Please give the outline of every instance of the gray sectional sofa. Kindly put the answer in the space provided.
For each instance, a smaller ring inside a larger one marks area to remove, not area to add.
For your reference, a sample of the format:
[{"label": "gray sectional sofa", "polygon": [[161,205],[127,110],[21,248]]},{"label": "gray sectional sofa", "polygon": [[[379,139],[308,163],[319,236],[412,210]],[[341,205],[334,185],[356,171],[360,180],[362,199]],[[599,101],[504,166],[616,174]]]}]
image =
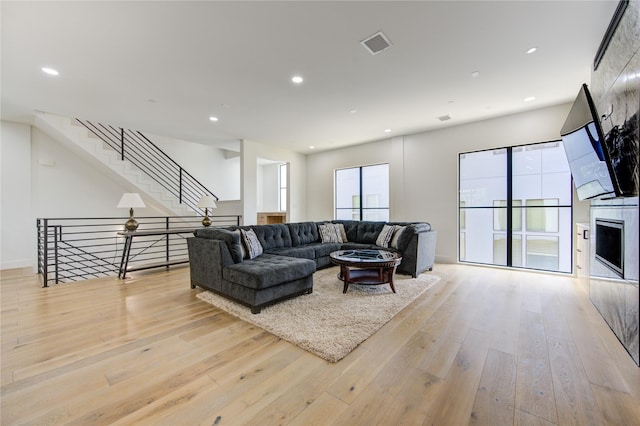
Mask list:
[{"label": "gray sectional sofa", "polygon": [[[199,286],[250,307],[253,313],[259,313],[261,308],[285,299],[312,292],[313,286],[313,273],[317,270],[331,265],[329,254],[335,250],[348,249],[381,248],[375,244],[385,225],[404,227],[392,246],[387,249],[402,253],[402,261],[396,272],[415,277],[423,271],[432,269],[435,256],[436,233],[428,223],[353,221],[332,221],[328,222],[309,222],[217,228],[200,228],[187,240],[190,264],[191,288]],[[342,224],[346,240],[342,242],[323,242],[318,227],[328,223]],[[246,247],[242,242],[242,230],[253,230],[259,241],[263,253],[252,259],[246,259]]]}]

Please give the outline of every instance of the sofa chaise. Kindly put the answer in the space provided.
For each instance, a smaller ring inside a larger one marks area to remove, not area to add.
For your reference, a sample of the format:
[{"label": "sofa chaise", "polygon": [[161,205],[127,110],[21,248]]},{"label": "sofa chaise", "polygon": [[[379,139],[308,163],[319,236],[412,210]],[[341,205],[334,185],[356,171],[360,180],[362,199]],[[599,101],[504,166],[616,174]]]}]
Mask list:
[{"label": "sofa chaise", "polygon": [[[337,250],[384,248],[401,253],[402,261],[396,272],[415,277],[422,272],[434,268],[436,233],[427,222],[335,221],[327,222],[308,222],[216,228],[200,228],[194,231],[194,236],[187,239],[189,253],[191,288],[200,287],[214,292],[251,308],[252,313],[259,313],[263,307],[285,299],[313,292],[313,274],[316,270],[330,266],[330,253]],[[341,231],[337,239],[327,238],[324,232],[332,226]],[[252,233],[255,238],[247,243],[246,237]],[[389,238],[381,242],[382,235]],[[250,253],[254,248],[258,253]]]}]

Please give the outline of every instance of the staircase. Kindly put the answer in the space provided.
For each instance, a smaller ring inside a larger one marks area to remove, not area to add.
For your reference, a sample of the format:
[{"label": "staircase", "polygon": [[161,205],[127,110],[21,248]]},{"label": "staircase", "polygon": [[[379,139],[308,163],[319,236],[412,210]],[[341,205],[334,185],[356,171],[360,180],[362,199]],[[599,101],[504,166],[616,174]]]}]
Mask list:
[{"label": "staircase", "polygon": [[179,216],[203,216],[204,210],[196,206],[203,195],[211,195],[217,200],[218,198],[149,140],[140,132],[39,112],[35,116],[34,125],[57,140],[69,149],[86,159],[93,166],[109,173],[113,179],[131,191],[144,194],[146,200],[154,200],[153,205],[168,215]]}]

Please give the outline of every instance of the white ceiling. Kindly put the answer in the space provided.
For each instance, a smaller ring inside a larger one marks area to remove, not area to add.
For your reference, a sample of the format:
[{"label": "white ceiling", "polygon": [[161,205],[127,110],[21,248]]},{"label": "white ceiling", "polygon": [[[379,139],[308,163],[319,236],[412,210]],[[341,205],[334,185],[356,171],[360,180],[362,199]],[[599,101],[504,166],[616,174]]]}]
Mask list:
[{"label": "white ceiling", "polygon": [[[359,1],[219,2],[215,1],[131,2],[25,2],[1,1],[1,116],[6,120],[29,122],[34,110],[96,120],[172,138],[219,145],[245,139],[308,153],[310,144],[321,150],[448,126],[574,100],[581,83],[588,82],[595,54],[618,1],[425,1],[397,2]],[[359,42],[381,29],[394,45],[374,57]],[[40,71],[45,65],[57,69],[61,74],[55,78]],[[289,79],[296,73],[306,78],[302,85],[294,85]],[[448,114],[453,118],[443,123],[436,118]],[[531,47],[538,47],[534,54],[524,53]],[[208,119],[213,115],[220,119],[215,123]],[[523,102],[532,95],[536,100]]]}]

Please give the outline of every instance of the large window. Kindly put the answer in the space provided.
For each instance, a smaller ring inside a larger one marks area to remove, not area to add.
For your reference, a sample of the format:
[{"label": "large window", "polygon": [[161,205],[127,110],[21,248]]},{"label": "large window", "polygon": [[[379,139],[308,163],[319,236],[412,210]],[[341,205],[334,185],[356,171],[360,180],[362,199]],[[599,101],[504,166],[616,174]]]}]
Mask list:
[{"label": "large window", "polygon": [[335,175],[335,218],[343,220],[356,220],[389,221],[389,168],[387,163],[378,165],[366,166],[336,170]]},{"label": "large window", "polygon": [[572,185],[570,172],[561,141],[459,154],[459,261],[538,269],[562,272],[572,272]]},{"label": "large window", "polygon": [[280,164],[279,167],[279,211],[287,211],[287,174],[288,164]]}]

